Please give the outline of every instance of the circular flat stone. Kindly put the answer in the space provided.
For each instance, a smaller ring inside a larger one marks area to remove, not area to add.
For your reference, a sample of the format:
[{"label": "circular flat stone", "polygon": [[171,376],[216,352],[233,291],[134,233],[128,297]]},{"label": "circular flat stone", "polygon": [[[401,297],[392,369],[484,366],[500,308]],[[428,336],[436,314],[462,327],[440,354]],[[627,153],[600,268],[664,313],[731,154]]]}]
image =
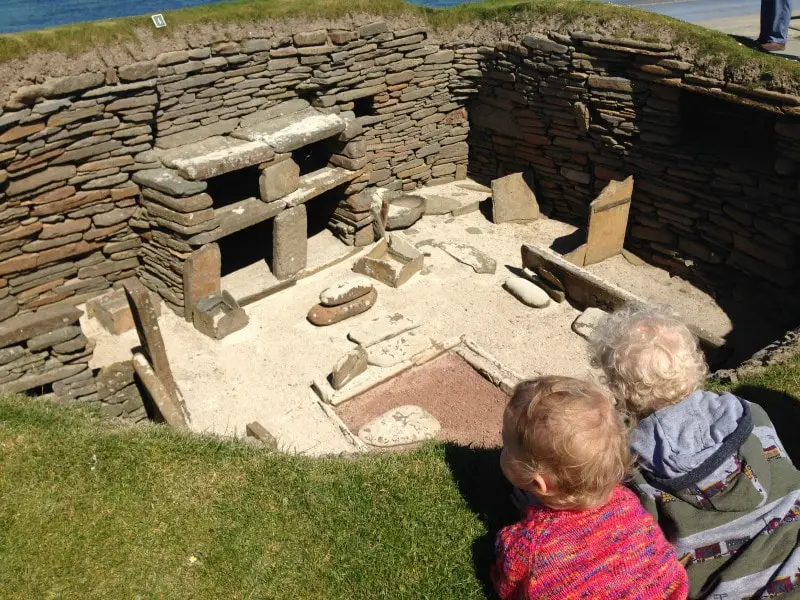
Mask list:
[{"label": "circular flat stone", "polygon": [[341,305],[366,295],[375,288],[367,279],[357,278],[338,283],[326,289],[320,293],[320,302],[323,306],[332,307]]},{"label": "circular flat stone", "polygon": [[404,405],[391,410],[365,424],[360,430],[358,435],[365,443],[379,447],[389,447],[417,443],[434,438],[442,427],[436,418],[419,406],[411,405]]},{"label": "circular flat stone", "polygon": [[519,277],[512,277],[505,281],[504,286],[511,294],[526,305],[537,308],[544,308],[550,304],[550,297],[544,290],[532,282]]}]

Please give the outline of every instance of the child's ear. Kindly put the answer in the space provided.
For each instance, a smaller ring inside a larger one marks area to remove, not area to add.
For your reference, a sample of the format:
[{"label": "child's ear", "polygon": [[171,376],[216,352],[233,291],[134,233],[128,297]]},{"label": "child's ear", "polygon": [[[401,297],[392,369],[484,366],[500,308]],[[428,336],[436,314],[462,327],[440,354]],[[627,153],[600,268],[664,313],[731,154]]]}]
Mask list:
[{"label": "child's ear", "polygon": [[545,496],[549,488],[548,484],[546,480],[543,476],[537,474],[533,476],[531,483],[532,491],[536,494],[541,496]]}]

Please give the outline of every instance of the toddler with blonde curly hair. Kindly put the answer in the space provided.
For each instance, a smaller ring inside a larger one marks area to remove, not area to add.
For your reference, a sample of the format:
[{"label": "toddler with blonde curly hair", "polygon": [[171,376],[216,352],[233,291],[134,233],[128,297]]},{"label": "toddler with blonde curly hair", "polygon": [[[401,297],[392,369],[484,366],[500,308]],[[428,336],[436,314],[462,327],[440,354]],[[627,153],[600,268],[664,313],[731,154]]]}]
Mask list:
[{"label": "toddler with blonde curly hair", "polygon": [[695,338],[683,322],[665,310],[629,306],[606,317],[596,328],[590,341],[593,364],[603,370],[606,382],[620,405],[638,420],[628,439],[638,467],[630,486],[657,520],[688,571],[691,598],[716,598],[734,600],[780,596],[800,598],[800,474],[789,459],[764,409],[730,393],[719,394],[702,389],[709,368]]},{"label": "toddler with blonde curly hair", "polygon": [[597,385],[565,377],[543,377],[521,383],[507,406],[503,424],[502,470],[512,484],[533,496],[535,501],[523,509],[521,521],[500,531],[496,541],[497,561],[491,574],[500,599],[562,600],[599,597],[608,600],[684,600],[688,589],[687,576],[672,547],[632,492],[621,485],[630,463],[625,426],[608,393]]}]

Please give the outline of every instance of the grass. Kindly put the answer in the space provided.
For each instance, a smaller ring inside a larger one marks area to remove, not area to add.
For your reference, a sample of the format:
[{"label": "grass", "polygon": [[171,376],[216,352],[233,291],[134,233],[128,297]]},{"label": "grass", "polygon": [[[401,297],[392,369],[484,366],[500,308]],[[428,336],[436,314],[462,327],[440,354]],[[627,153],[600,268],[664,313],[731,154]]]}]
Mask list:
[{"label": "grass", "polygon": [[[351,459],[314,459],[269,453],[246,444],[182,435],[162,426],[124,428],[101,422],[89,411],[18,397],[0,397],[0,579],[3,599],[28,599],[312,598],[397,598],[468,599],[485,597],[483,582],[490,554],[492,518],[505,504],[496,453],[434,444],[407,454],[388,454]],[[489,493],[493,506],[483,509],[474,503],[474,492]],[[473,562],[476,547],[483,558],[477,572]]]},{"label": "grass", "polygon": [[385,17],[409,16],[422,19],[433,29],[450,30],[459,25],[484,22],[499,22],[508,24],[554,22],[565,30],[575,23],[588,30],[594,27],[642,39],[654,39],[653,32],[668,33],[675,43],[690,47],[704,60],[734,68],[745,67],[758,70],[763,79],[781,77],[800,82],[800,67],[795,62],[753,51],[741,45],[729,36],[667,17],[636,9],[585,0],[486,0],[445,9],[432,9],[410,4],[401,0],[308,0],[302,3],[295,0],[233,0],[228,2],[167,12],[168,29],[154,30],[148,16],[82,23],[44,30],[0,35],[0,62],[23,57],[33,52],[54,51],[73,56],[83,51],[121,42],[136,43],[138,30],[145,29],[157,36],[178,35],[180,31],[207,24],[219,25],[254,22],[267,19],[295,17],[316,18],[337,18],[355,14],[372,14]]},{"label": "grass", "polygon": [[718,392],[729,391],[741,397],[761,405],[768,413],[788,453],[796,465],[800,467],[800,438],[797,434],[797,427],[800,422],[800,353],[783,363],[772,365],[765,369],[745,376],[735,383],[711,382],[708,388]]}]

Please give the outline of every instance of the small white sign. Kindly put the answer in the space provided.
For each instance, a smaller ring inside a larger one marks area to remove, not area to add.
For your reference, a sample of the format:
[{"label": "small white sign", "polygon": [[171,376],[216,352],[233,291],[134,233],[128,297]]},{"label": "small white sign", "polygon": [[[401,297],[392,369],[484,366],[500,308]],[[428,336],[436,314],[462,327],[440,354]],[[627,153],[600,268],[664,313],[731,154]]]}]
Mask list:
[{"label": "small white sign", "polygon": [[167,26],[165,19],[162,14],[156,14],[151,16],[151,18],[156,28],[163,28]]}]

